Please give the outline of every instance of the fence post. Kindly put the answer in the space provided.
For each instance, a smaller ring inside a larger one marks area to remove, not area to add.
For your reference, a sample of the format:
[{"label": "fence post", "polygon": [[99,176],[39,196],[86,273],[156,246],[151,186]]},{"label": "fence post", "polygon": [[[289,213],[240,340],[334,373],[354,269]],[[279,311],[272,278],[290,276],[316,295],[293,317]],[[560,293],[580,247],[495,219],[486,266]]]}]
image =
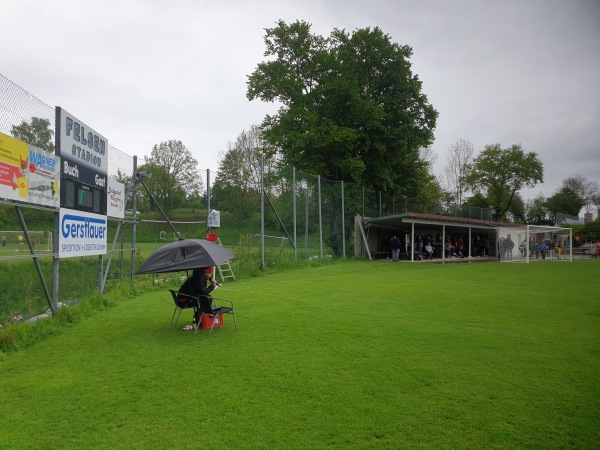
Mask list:
[{"label": "fence post", "polygon": [[343,255],[344,259],[346,257],[345,228],[345,207],[344,186],[344,182],[342,179],[341,185],[342,211],[342,239]]}]

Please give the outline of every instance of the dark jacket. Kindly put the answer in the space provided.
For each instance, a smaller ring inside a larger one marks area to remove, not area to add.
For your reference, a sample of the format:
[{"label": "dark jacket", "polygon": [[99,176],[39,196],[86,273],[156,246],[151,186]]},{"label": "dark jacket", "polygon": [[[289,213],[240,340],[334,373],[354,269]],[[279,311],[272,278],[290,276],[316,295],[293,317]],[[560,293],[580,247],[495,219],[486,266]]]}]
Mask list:
[{"label": "dark jacket", "polygon": [[[202,304],[203,303],[208,301],[207,297],[213,290],[214,288],[211,283],[207,286],[209,279],[204,273],[202,269],[194,269],[192,276],[187,279],[180,288],[178,292],[189,295],[198,296]],[[181,303],[192,302],[194,301],[186,298],[181,298]]]}]

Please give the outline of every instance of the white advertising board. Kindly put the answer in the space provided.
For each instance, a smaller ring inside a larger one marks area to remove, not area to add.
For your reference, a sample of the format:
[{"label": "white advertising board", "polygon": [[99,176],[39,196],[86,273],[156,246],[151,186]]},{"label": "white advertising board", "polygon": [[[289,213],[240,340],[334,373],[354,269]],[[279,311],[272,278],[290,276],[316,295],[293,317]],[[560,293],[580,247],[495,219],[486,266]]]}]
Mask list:
[{"label": "white advertising board", "polygon": [[220,226],[220,211],[216,210],[212,209],[214,210],[211,210],[208,216],[207,222],[207,226],[211,228],[219,228]]},{"label": "white advertising board", "polygon": [[106,216],[63,208],[61,208],[60,213],[59,254],[59,258],[99,255],[106,254],[107,244],[107,220]]},{"label": "white advertising board", "polygon": [[117,218],[123,219],[125,215],[125,188],[124,184],[119,182],[112,178],[108,178],[107,195],[107,216]]}]

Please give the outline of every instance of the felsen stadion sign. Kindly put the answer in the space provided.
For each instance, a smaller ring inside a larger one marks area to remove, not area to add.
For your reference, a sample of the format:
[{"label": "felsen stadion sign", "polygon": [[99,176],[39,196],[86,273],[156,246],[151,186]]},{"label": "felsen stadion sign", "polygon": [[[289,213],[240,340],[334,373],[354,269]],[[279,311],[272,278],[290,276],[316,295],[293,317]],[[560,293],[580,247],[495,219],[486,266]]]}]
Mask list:
[{"label": "felsen stadion sign", "polygon": [[61,179],[59,235],[59,257],[89,256],[106,254],[107,244],[107,159],[108,143],[107,139],[78,119],[61,108],[56,107],[56,134],[61,161]]}]

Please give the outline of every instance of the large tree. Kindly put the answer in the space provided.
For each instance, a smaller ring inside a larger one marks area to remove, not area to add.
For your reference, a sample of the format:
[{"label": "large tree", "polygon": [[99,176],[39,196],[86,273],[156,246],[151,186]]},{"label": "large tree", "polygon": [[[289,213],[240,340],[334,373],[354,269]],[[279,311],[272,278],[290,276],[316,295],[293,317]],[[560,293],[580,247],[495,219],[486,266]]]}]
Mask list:
[{"label": "large tree", "polygon": [[[335,28],[327,38],[311,33],[311,25],[300,20],[290,24],[279,21],[276,27],[266,30],[265,39],[267,61],[259,64],[248,80],[247,98],[281,103],[277,114],[267,116],[263,121],[264,139],[281,154],[283,163],[308,173],[335,182],[343,181],[399,196],[420,197],[428,181],[427,163],[420,159],[419,150],[433,143],[433,132],[438,114],[421,91],[422,83],[411,71],[412,48],[394,43],[378,28],[358,29],[351,34]],[[329,223],[330,232],[326,242],[337,255],[342,251],[341,228],[346,226],[346,236],[351,237],[352,222],[341,224],[339,189],[321,192],[326,199],[327,210],[323,211],[324,221]]]},{"label": "large tree", "polygon": [[187,147],[180,140],[170,140],[153,146],[150,157],[145,156],[146,164],[140,168],[140,171],[148,171],[152,173],[152,179],[147,184],[153,188],[153,194],[165,212],[179,206],[185,197],[196,197],[200,195],[203,187],[197,161]]},{"label": "large tree", "polygon": [[510,209],[516,194],[523,188],[527,187],[532,188],[538,183],[543,182],[543,165],[534,152],[525,153],[520,145],[513,145],[509,148],[503,150],[499,144],[485,146],[484,150],[475,158],[466,175],[466,185],[473,192],[475,197],[486,207],[494,208],[494,220],[501,220]]},{"label": "large tree", "polygon": [[576,175],[562,181],[562,189],[572,192],[581,202],[581,208],[586,207],[588,212],[591,206],[594,206],[594,200],[596,196],[600,195],[600,187],[597,182],[591,181],[580,175]]},{"label": "large tree", "polygon": [[14,137],[31,145],[49,152],[54,153],[55,149],[53,138],[54,132],[51,128],[50,120],[37,117],[32,117],[31,122],[24,121],[18,125],[12,126],[11,133]]},{"label": "large tree", "polygon": [[538,225],[553,225],[554,221],[552,219],[551,215],[548,210],[547,204],[547,200],[544,196],[540,194],[534,198],[527,201],[525,207],[525,220],[527,224]]},{"label": "large tree", "polygon": [[419,157],[419,149],[433,143],[433,132],[438,114],[421,91],[422,84],[412,72],[409,60],[412,54],[412,48],[391,42],[390,37],[378,28],[358,29],[351,34],[335,28],[328,38],[312,34],[310,24],[300,21],[288,24],[280,20],[276,27],[266,30],[265,41],[266,47],[265,56],[272,57],[270,61],[260,63],[248,79],[248,98],[281,103],[278,113],[263,120],[264,138],[283,155],[283,162],[302,170],[328,179],[355,183],[379,190],[403,194],[417,193],[426,182],[424,164]]},{"label": "large tree", "polygon": [[573,216],[578,216],[582,208],[586,207],[589,213],[590,207],[595,207],[595,200],[600,192],[600,188],[596,182],[587,180],[586,178],[580,175],[575,175],[564,180],[558,190],[551,196],[547,200],[546,204],[548,209],[555,217],[557,213],[561,213]]},{"label": "large tree", "polygon": [[[260,194],[260,168],[261,154],[265,152],[265,148],[261,132],[258,126],[254,125],[247,131],[242,131],[234,143],[229,141],[226,152],[219,154],[219,167],[214,185],[211,191],[213,197],[219,208],[228,210],[239,218],[244,219],[258,209]],[[268,166],[271,161],[270,157],[264,164]]]},{"label": "large tree", "polygon": [[446,154],[447,162],[444,171],[446,187],[454,204],[458,209],[462,206],[465,193],[466,194],[467,188],[465,179],[474,154],[474,146],[469,140],[460,139],[449,147]]}]

